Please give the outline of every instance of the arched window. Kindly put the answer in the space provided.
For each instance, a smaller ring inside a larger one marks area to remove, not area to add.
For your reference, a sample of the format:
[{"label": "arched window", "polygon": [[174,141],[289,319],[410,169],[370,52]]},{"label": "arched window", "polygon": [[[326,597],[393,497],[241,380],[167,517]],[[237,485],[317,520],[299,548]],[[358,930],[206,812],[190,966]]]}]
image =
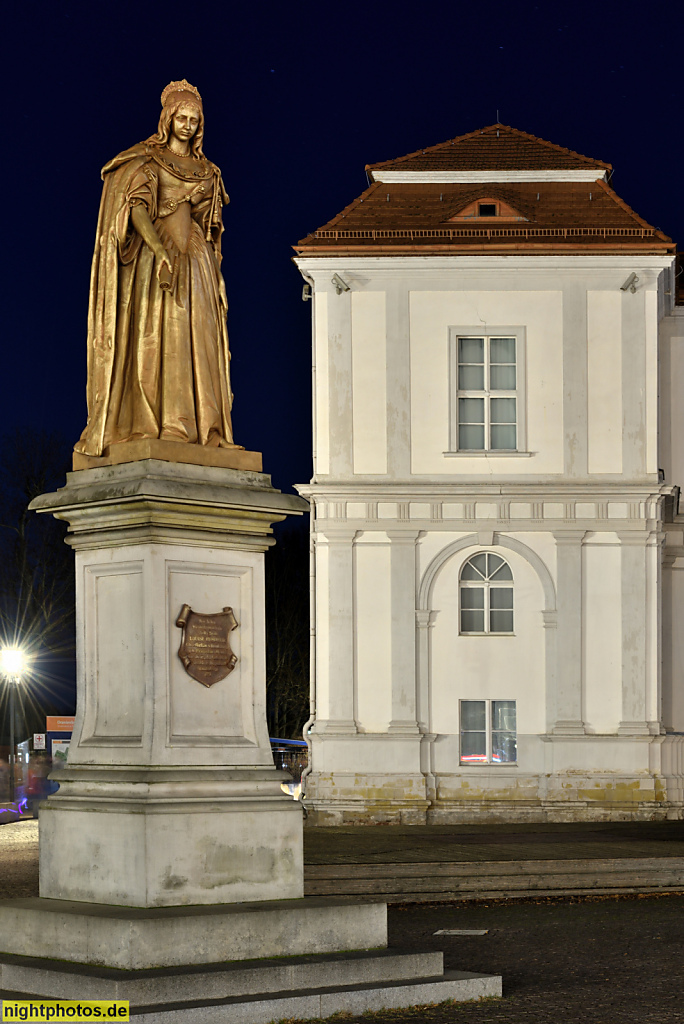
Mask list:
[{"label": "arched window", "polygon": [[513,632],[513,579],[510,567],[500,556],[487,552],[480,552],[467,560],[462,568],[460,578],[460,634],[509,634]]}]

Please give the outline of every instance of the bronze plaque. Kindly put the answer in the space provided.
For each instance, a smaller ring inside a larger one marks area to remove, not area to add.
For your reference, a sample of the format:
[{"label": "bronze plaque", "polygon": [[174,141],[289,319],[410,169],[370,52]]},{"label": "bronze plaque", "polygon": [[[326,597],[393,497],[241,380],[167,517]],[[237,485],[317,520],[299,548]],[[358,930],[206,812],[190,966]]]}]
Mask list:
[{"label": "bronze plaque", "polygon": [[233,670],[238,659],[231,649],[229,639],[229,633],[238,626],[231,607],[225,607],[221,613],[211,614],[202,614],[192,611],[189,605],[184,604],[175,624],[182,629],[182,638],[178,654],[188,674],[208,688],[224,678]]}]

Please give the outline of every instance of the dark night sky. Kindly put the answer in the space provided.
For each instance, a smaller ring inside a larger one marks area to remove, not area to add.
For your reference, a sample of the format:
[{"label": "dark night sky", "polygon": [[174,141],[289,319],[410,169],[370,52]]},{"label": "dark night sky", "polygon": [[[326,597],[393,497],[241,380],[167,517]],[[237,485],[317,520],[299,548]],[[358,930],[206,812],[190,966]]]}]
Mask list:
[{"label": "dark night sky", "polygon": [[221,167],[232,202],[225,212],[224,271],[229,295],[236,441],[264,452],[265,466],[281,489],[310,477],[310,306],[301,302],[301,279],[291,261],[291,245],[335,214],[365,187],[364,165],[436,143],[494,122],[498,111],[503,122],[614,164],[614,188],[638,213],[682,243],[684,228],[680,183],[684,141],[681,123],[683,17],[681,4],[519,2],[402,4],[342,3],[83,3],[60,0],[3,8],[5,133],[2,410],[6,428],[28,424],[58,428],[73,442],[85,423],[85,333],[88,277],[100,190],[99,169],[110,157],[156,130],[160,91],[170,79],[187,77],[203,94],[206,120],[205,153]]}]

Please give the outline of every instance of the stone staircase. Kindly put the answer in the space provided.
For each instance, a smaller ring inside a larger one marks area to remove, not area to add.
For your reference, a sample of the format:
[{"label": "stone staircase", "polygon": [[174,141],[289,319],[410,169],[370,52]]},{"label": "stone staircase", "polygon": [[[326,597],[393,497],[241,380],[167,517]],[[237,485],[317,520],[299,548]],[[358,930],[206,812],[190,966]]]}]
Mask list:
[{"label": "stone staircase", "polygon": [[458,862],[306,864],[304,877],[305,895],[346,897],[355,901],[383,899],[389,902],[419,902],[546,895],[628,893],[684,890],[684,857],[670,857],[485,861]]}]

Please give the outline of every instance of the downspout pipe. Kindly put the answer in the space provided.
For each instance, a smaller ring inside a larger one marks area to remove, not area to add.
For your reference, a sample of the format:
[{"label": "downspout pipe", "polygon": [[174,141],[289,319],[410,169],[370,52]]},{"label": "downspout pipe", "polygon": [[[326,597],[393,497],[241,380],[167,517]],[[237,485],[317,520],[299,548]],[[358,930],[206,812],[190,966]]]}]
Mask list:
[{"label": "downspout pipe", "polygon": [[[302,729],[302,735],[307,745],[307,766],[301,777],[301,801],[305,800],[307,779],[313,768],[312,742],[309,733],[316,719],[316,588],[315,565],[315,501],[310,503],[309,580],[310,622],[310,682],[309,717]],[[312,384],[312,440],[313,475],[315,480],[317,462],[316,409],[317,392],[316,387],[315,326],[315,290],[313,278],[303,273],[304,280],[310,285],[311,291],[312,313],[311,323],[312,333],[312,362],[311,366]]]}]

